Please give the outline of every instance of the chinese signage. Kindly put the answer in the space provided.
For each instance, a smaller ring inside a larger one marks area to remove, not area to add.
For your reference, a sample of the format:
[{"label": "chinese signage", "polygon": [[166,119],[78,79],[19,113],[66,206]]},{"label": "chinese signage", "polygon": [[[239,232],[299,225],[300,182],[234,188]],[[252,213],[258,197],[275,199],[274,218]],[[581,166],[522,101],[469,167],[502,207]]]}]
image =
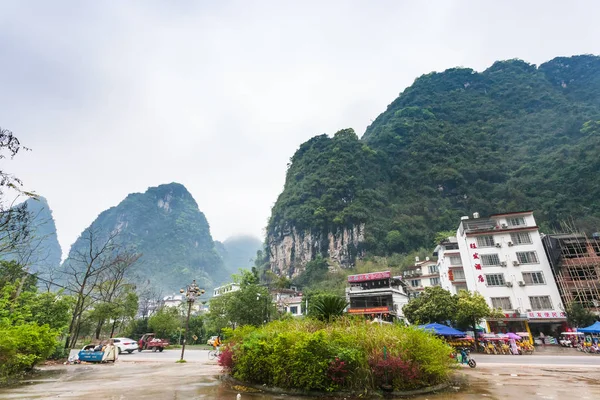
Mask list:
[{"label": "chinese signage", "polygon": [[362,314],[373,313],[385,313],[389,312],[389,307],[385,306],[384,307],[380,307],[362,308],[351,308],[347,311],[350,313]]},{"label": "chinese signage", "polygon": [[386,271],[382,272],[377,272],[364,274],[352,275],[348,276],[348,282],[352,283],[353,282],[359,282],[379,280],[386,279],[391,277],[391,272],[389,271]]},{"label": "chinese signage", "polygon": [[533,312],[528,312],[526,316],[530,319],[535,319],[554,318],[566,318],[566,316],[565,312],[549,311],[537,311]]}]

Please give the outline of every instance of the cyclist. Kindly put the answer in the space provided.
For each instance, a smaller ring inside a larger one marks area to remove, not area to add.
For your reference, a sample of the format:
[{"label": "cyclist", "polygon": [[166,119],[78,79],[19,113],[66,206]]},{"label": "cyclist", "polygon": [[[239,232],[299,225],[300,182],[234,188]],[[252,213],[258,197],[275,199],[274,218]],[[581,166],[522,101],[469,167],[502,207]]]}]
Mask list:
[{"label": "cyclist", "polygon": [[214,340],[213,344],[214,350],[219,351],[220,351],[220,345],[222,344],[221,339],[219,334],[215,340]]}]

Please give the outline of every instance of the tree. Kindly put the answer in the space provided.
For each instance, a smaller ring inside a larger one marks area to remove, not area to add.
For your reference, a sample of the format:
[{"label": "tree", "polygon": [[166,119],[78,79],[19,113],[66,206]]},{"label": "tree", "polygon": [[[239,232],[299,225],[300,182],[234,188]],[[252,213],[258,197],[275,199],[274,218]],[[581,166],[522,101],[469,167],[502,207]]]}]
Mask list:
[{"label": "tree", "polygon": [[179,309],[172,307],[163,307],[148,319],[148,327],[160,338],[171,338],[179,332],[182,322],[182,316]]},{"label": "tree", "polygon": [[[102,327],[108,318],[113,321],[111,333],[111,338],[119,319],[130,316],[132,318],[137,310],[137,296],[134,292],[135,286],[127,280],[127,273],[139,259],[141,255],[132,253],[122,253],[117,256],[111,266],[99,273],[100,277],[99,281],[94,290],[94,295],[98,302],[94,306],[94,316],[97,322],[96,327],[95,336],[99,340]],[[132,316],[130,310],[135,309]]]},{"label": "tree", "polygon": [[403,308],[403,313],[410,323],[415,324],[439,323],[446,324],[455,321],[457,312],[457,299],[450,292],[440,287],[436,286],[434,287],[426,287],[418,297],[410,300]]},{"label": "tree", "polygon": [[234,327],[240,325],[248,325],[259,326],[269,321],[276,313],[270,294],[267,288],[254,284],[243,286],[238,291],[231,293],[231,296],[227,302],[227,317]]},{"label": "tree", "polygon": [[331,322],[335,318],[341,316],[344,312],[348,304],[345,298],[329,294],[323,294],[314,296],[309,304],[309,310],[308,315],[323,321]]},{"label": "tree", "polygon": [[467,326],[471,327],[475,335],[475,345],[478,350],[478,341],[476,333],[477,324],[483,319],[487,317],[490,317],[493,311],[490,308],[482,295],[476,292],[472,292],[464,290],[461,290],[457,296],[457,308],[456,319],[461,326]]},{"label": "tree", "polygon": [[120,247],[114,242],[118,232],[113,232],[107,235],[103,235],[100,230],[92,226],[82,234],[82,238],[87,246],[76,249],[70,256],[63,272],[67,280],[67,288],[75,294],[76,302],[67,337],[65,343],[65,348],[73,348],[77,340],[82,317],[85,310],[95,301],[94,294],[101,282],[104,273],[122,262]]},{"label": "tree", "polygon": [[592,325],[596,321],[597,317],[582,305],[576,302],[573,302],[567,307],[566,312],[567,316],[567,320],[570,326],[575,327],[586,327]]}]

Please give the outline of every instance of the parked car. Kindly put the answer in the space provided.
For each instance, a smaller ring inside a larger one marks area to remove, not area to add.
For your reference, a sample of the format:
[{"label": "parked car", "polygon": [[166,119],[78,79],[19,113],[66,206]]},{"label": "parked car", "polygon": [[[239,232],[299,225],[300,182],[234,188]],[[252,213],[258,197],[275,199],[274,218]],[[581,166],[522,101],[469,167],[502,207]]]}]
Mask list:
[{"label": "parked car", "polygon": [[113,338],[115,346],[118,348],[119,355],[123,352],[126,352],[130,354],[134,351],[138,349],[138,345],[136,341],[132,339],[128,338],[124,338],[120,337],[122,338]]},{"label": "parked car", "polygon": [[213,346],[215,341],[216,340],[218,336],[211,336],[207,342],[208,345]]}]

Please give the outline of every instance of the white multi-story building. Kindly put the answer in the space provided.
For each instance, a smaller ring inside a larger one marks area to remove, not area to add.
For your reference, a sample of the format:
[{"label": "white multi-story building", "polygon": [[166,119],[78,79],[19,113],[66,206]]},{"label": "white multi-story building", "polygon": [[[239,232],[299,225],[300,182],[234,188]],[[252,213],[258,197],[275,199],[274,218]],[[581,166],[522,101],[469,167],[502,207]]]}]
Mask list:
[{"label": "white multi-story building", "polygon": [[213,290],[213,297],[217,297],[224,294],[237,291],[240,290],[240,285],[236,283],[228,283],[228,284],[218,287]]},{"label": "white multi-story building", "polygon": [[403,273],[403,278],[412,291],[417,294],[424,290],[427,287],[440,286],[440,279],[438,263],[431,260],[427,256],[425,261],[419,261],[419,257],[416,257],[414,265],[407,267]]},{"label": "white multi-story building", "polygon": [[547,335],[562,329],[560,325],[565,323],[566,319],[564,309],[554,277],[545,253],[541,238],[532,211],[492,215],[487,218],[480,218],[476,212],[473,218],[463,217],[457,232],[457,236],[445,239],[434,249],[434,256],[438,257],[441,286],[455,295],[461,290],[477,291],[484,296],[490,307],[503,310],[504,318],[488,319],[489,329],[496,332],[505,331],[527,331],[530,325],[533,333],[543,332]]},{"label": "white multi-story building", "polygon": [[453,294],[457,294],[461,290],[468,290],[462,259],[456,237],[450,237],[443,240],[435,249],[433,255],[438,257],[437,263],[439,271],[440,286]]},{"label": "white multi-story building", "polygon": [[[561,299],[532,211],[526,211],[493,215],[482,219],[475,212],[473,218],[463,217],[457,232],[457,241],[465,282],[468,290],[478,292],[484,296],[490,307],[502,310],[506,317],[487,321],[491,331],[523,331],[530,328],[533,333],[543,332],[547,335],[561,330],[566,321],[566,317]],[[456,293],[457,273],[461,274],[457,261],[455,250],[446,249],[442,244],[443,250],[444,265],[448,264],[448,269],[442,268],[447,275],[442,286],[447,285],[447,281],[452,282],[451,291]]]}]

